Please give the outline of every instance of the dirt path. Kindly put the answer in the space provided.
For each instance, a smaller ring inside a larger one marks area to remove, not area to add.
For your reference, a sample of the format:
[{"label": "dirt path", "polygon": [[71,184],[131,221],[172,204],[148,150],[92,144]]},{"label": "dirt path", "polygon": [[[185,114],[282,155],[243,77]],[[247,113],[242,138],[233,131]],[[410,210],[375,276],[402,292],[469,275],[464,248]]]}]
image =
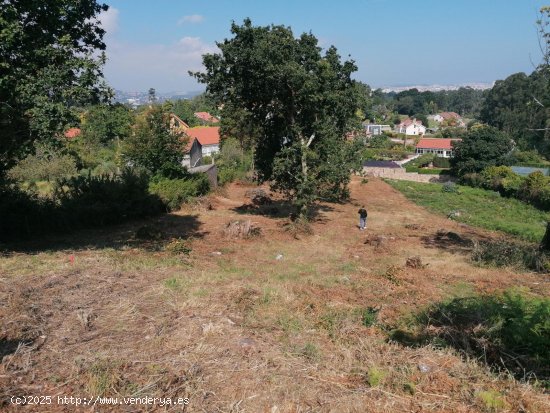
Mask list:
[{"label": "dirt path", "polygon": [[[472,239],[496,236],[428,213],[380,180],[372,179],[365,185],[355,178],[350,185],[352,198],[347,204],[321,204],[310,235],[297,235],[288,226],[285,207],[276,203],[265,207],[266,215],[245,206],[247,186],[234,185],[205,202],[146,224],[158,227],[167,241],[138,241],[134,235],[141,222],[110,230],[83,232],[69,238],[50,240],[47,244],[66,246],[12,254],[0,258],[0,378],[0,402],[7,411],[182,411],[181,407],[121,405],[115,407],[60,405],[19,407],[9,404],[12,395],[177,397],[189,397],[188,412],[409,412],[485,412],[488,406],[476,395],[481,391],[498,391],[504,401],[501,411],[545,412],[549,397],[505,377],[497,377],[473,361],[464,361],[456,352],[428,347],[411,348],[389,343],[383,328],[363,326],[360,313],[366,308],[377,308],[381,325],[395,325],[406,315],[443,298],[520,286],[547,297],[550,291],[548,277],[505,269],[487,269],[472,266],[465,248],[437,235],[440,228]],[[221,234],[228,221],[249,219],[262,229],[262,237],[254,239],[227,239]],[[193,250],[188,256],[166,252],[166,243],[181,236]],[[364,203],[370,212],[367,231],[359,232],[357,210]],[[406,258],[419,255],[426,268],[406,268]]]}]

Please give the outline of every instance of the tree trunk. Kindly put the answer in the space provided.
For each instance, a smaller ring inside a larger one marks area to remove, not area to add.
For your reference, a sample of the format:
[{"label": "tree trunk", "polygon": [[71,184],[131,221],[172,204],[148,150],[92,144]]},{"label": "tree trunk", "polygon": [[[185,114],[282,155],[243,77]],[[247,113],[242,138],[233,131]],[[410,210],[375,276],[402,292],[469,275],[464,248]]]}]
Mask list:
[{"label": "tree trunk", "polygon": [[[306,152],[307,154],[307,145],[304,137],[302,136],[300,137],[301,147],[301,169],[303,184],[303,188],[307,188],[308,172],[307,157]],[[299,210],[299,216],[302,218],[306,218],[309,204],[305,202],[301,202]],[[303,197],[303,194],[298,196]]]},{"label": "tree trunk", "polygon": [[539,246],[540,251],[550,252],[550,222],[547,222],[547,225],[545,234]]}]

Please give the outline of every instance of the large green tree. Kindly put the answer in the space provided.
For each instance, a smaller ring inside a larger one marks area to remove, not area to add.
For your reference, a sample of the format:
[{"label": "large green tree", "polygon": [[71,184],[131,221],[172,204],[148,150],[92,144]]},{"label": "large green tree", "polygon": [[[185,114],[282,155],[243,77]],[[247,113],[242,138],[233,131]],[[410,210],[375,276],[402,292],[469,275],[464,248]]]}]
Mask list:
[{"label": "large green tree", "polygon": [[489,166],[502,165],[506,165],[513,147],[513,142],[508,135],[493,127],[487,126],[478,126],[469,131],[462,140],[453,144],[454,156],[451,160],[451,167],[458,176],[462,176],[467,173],[479,172]]},{"label": "large green tree", "polygon": [[0,174],[32,148],[34,140],[48,140],[60,135],[66,125],[76,121],[74,107],[92,102],[96,102],[107,96],[108,89],[102,80],[102,68],[105,58],[101,51],[106,48],[103,40],[104,32],[98,20],[98,15],[109,7],[94,0],[5,0],[0,2],[0,127],[2,135],[0,141]]},{"label": "large green tree", "polygon": [[[314,35],[305,33],[296,38],[289,27],[271,25],[264,27],[253,26],[250,20],[246,19],[243,25],[232,24],[231,31],[233,37],[217,44],[221,53],[203,55],[203,61],[206,72],[193,74],[199,81],[206,84],[208,94],[214,97],[217,104],[235,108],[242,107],[250,117],[250,121],[262,131],[255,143],[255,167],[260,181],[271,180],[275,189],[284,193],[292,200],[302,216],[306,214],[309,205],[321,196],[325,188],[345,186],[349,180],[349,164],[342,159],[346,133],[356,120],[357,93],[350,75],[357,69],[353,61],[342,62],[335,48],[331,47],[323,54]],[[326,165],[332,162],[339,162],[339,167],[346,172],[334,174]]]},{"label": "large green tree", "polygon": [[154,175],[170,178],[179,178],[185,176],[184,169],[181,164],[183,159],[184,151],[187,142],[183,134],[170,129],[170,106],[153,105],[137,117],[132,132],[123,145],[123,157],[134,165],[144,168]]}]

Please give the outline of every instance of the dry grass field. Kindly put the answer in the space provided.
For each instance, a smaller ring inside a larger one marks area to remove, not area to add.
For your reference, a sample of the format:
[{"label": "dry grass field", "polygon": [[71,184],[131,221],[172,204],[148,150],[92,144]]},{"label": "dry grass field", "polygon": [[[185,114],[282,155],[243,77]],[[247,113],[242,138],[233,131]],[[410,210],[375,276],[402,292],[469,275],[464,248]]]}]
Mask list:
[{"label": "dry grass field", "polygon": [[[248,207],[247,186],[234,184],[200,203],[150,221],[34,241],[32,245],[12,246],[0,258],[0,411],[99,412],[182,411],[182,407],[138,406],[15,406],[10,403],[10,395],[189,397],[185,412],[550,412],[550,396],[541,390],[493,372],[476,360],[467,360],[455,350],[428,346],[410,347],[388,341],[387,326],[398,326],[402,318],[444,298],[522,287],[536,296],[550,296],[550,277],[508,269],[483,268],[472,265],[464,248],[436,237],[439,229],[478,239],[501,235],[447,220],[418,207],[384,182],[373,179],[364,184],[356,177],[351,184],[352,199],[346,204],[320,204],[310,234],[299,233],[284,216],[284,207],[276,203],[258,208]],[[261,236],[234,239],[223,234],[227,222],[247,219],[261,229]],[[370,213],[366,232],[358,231],[357,209],[364,202]],[[407,258],[420,255],[424,267],[412,268],[405,266]],[[146,224],[151,239],[139,239],[135,233]],[[375,323],[365,322],[367,314],[378,314]]]}]

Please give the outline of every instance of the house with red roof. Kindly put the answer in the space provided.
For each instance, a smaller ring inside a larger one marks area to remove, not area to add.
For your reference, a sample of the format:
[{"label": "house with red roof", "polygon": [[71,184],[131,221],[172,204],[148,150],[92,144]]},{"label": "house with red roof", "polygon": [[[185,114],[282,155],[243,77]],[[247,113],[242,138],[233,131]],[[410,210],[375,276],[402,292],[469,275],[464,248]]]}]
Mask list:
[{"label": "house with red roof", "polygon": [[219,152],[220,148],[220,127],[204,126],[188,128],[185,132],[191,143],[195,138],[201,144],[203,156],[210,156],[214,154]]},{"label": "house with red roof", "polygon": [[418,142],[416,146],[416,154],[420,155],[430,153],[434,154],[440,157],[450,158],[454,155],[453,150],[453,141],[460,141],[460,139],[429,138],[421,138]]},{"label": "house with red roof", "polygon": [[422,121],[416,119],[416,118],[412,119],[408,118],[404,120],[400,124],[396,126],[396,133],[402,133],[406,135],[418,136],[419,135],[424,135],[426,131],[426,127],[422,123]]},{"label": "house with red roof", "polygon": [[197,112],[193,115],[204,125],[220,122],[219,121],[219,119],[207,112]]},{"label": "house with red roof", "polygon": [[64,135],[66,139],[71,140],[76,138],[81,135],[81,129],[74,127],[73,127],[65,131]]}]

